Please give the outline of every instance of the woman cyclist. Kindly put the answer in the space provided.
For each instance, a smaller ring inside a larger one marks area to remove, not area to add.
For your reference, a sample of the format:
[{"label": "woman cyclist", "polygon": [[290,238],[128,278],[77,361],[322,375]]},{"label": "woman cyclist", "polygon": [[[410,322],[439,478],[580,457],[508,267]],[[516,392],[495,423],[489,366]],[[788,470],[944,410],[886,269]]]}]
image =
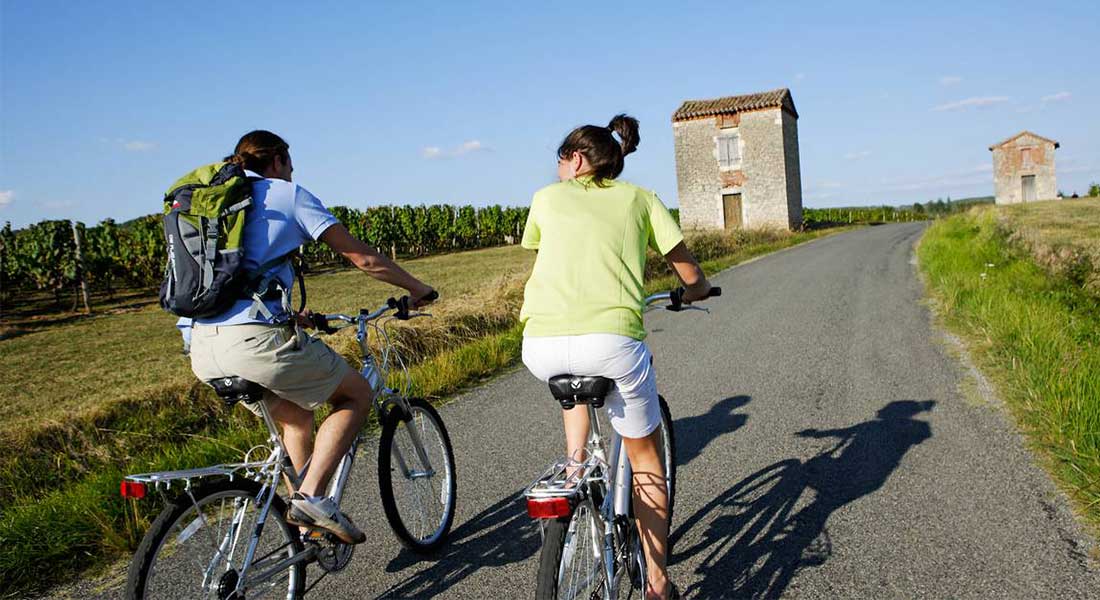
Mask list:
[{"label": "woman cyclist", "polygon": [[[561,374],[601,376],[615,380],[617,388],[605,400],[611,424],[623,439],[633,471],[634,505],[646,555],[648,580],[647,599],[679,597],[667,574],[668,499],[662,462],[658,454],[658,427],[661,418],[655,377],[642,323],[646,250],[650,246],[662,254],[686,287],[685,302],[706,298],[711,285],[683,242],[683,236],[669,212],[653,192],[616,179],[622,173],[625,156],[636,149],[639,139],[637,119],[618,114],[606,128],[587,124],[570,132],[557,150],[559,182],[535,192],[522,241],[523,247],[539,251],[526,287],[520,319],[524,322],[523,361],[532,374],[544,381]],[[590,428],[587,411],[562,410],[568,455],[580,459]]]},{"label": "woman cyclist", "polygon": [[[330,347],[295,326],[293,320],[308,321],[308,316],[288,314],[281,299],[271,298],[260,311],[252,299],[242,299],[224,313],[212,318],[196,319],[192,327],[190,353],[193,373],[202,381],[235,376],[258,383],[270,392],[264,399],[274,419],[283,427],[283,440],[294,467],[300,471],[310,461],[304,480],[291,502],[286,520],[301,526],[328,530],[347,543],[361,543],[366,537],[324,494],[328,481],[365,421],[371,408],[372,390],[370,384]],[[318,240],[333,249],[371,277],[408,290],[415,307],[432,294],[432,289],[349,233],[313,194],[292,182],[293,167],[287,142],[273,132],[258,130],[243,135],[228,161],[239,165],[253,178],[252,204],[247,213],[244,233],[245,269],[255,269],[289,253],[309,241]],[[294,284],[290,264],[282,262],[270,271],[285,290]],[[314,410],[327,403],[332,409],[314,436]]]}]

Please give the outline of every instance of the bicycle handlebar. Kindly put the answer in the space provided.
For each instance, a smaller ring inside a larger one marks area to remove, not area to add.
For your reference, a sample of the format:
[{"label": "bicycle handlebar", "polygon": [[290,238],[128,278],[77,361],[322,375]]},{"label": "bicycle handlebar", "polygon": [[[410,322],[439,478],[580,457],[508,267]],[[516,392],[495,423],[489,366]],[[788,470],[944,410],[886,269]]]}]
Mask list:
[{"label": "bicycle handlebar", "polygon": [[[368,309],[361,309],[359,315],[355,317],[344,314],[331,314],[311,313],[310,318],[314,326],[318,331],[328,334],[336,333],[338,327],[331,326],[330,321],[341,321],[350,325],[373,320],[390,311],[395,311],[394,317],[400,320],[407,320],[421,316],[431,316],[427,313],[417,313],[411,312],[410,297],[406,295],[399,298],[389,297],[384,304],[373,312]],[[439,296],[438,292],[434,290],[421,300],[429,302],[436,300]]]},{"label": "bicycle handlebar", "polygon": [[[686,292],[685,288],[681,286],[668,292],[651,295],[644,300],[647,306],[652,303],[661,300],[668,300],[669,304],[664,307],[671,312],[679,312],[688,308],[693,308],[684,304],[683,297]],[[722,289],[716,286],[712,286],[707,294],[706,298],[718,297],[722,295]]]}]

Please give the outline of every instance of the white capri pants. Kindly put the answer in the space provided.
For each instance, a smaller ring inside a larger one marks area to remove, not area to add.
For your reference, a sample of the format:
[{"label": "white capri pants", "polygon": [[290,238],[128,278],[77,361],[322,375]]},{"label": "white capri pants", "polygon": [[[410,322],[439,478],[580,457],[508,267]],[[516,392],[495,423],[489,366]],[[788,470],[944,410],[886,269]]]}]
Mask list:
[{"label": "white capri pants", "polygon": [[597,333],[571,336],[523,337],[522,360],[532,374],[544,382],[555,376],[569,374],[581,376],[600,376],[615,380],[616,385],[604,400],[611,425],[621,436],[629,438],[643,438],[659,426],[661,417],[654,371],[650,351],[642,341],[621,335]]}]

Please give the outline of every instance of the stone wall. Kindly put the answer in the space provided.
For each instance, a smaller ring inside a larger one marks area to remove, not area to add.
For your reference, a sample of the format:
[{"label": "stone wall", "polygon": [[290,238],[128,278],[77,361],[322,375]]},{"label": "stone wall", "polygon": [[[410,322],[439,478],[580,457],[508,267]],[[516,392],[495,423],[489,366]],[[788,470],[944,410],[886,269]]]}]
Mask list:
[{"label": "stone wall", "polygon": [[783,133],[786,170],[787,201],[789,225],[790,229],[796,229],[802,226],[802,191],[800,173],[800,160],[797,119],[787,112],[783,112]]},{"label": "stone wall", "polygon": [[[1047,200],[1056,198],[1057,190],[1055,168],[1055,148],[1052,143],[1029,135],[1023,135],[1003,145],[994,147],[993,155],[994,180],[996,204],[1013,204],[1023,202],[1022,177],[1028,175],[1035,175],[1036,200]],[[1031,148],[1031,165],[1024,165],[1022,148]]]},{"label": "stone wall", "polygon": [[[726,169],[719,169],[716,141],[721,132],[719,120],[732,124],[730,116],[710,117],[673,122],[674,140],[681,222],[685,229],[700,228],[724,228],[722,194],[742,193],[743,225],[748,228],[771,227],[795,227],[801,223],[801,192],[797,148],[796,119],[777,108],[739,113],[736,120],[740,137],[741,165]],[[793,155],[788,155],[786,148],[793,148]]]},{"label": "stone wall", "polygon": [[721,186],[717,175],[718,167],[716,141],[719,129],[714,118],[703,118],[691,120],[674,122],[673,126],[678,198],[680,209],[681,224],[684,229],[711,229],[724,227],[720,195]]},{"label": "stone wall", "polygon": [[742,198],[743,204],[744,224],[745,228],[777,227],[788,228],[789,224],[787,197],[786,162],[784,155],[783,122],[781,109],[776,108],[745,113],[741,115],[740,133],[743,144],[742,162],[745,179]]}]

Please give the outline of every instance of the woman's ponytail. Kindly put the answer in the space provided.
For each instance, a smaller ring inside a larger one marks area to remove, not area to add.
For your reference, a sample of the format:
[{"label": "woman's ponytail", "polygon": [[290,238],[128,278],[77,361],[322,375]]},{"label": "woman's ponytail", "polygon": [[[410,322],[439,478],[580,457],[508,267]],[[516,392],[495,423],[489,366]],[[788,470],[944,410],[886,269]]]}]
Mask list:
[{"label": "woman's ponytail", "polygon": [[607,128],[618,135],[621,151],[624,157],[636,150],[640,140],[639,131],[639,123],[636,119],[625,114],[619,114],[612,118]]},{"label": "woman's ponytail", "polygon": [[581,153],[591,166],[593,179],[596,185],[602,187],[607,179],[616,179],[624,169],[624,156],[635,151],[640,141],[639,124],[636,119],[624,114],[619,114],[614,117],[606,127],[587,125],[576,128],[565,137],[557,152],[559,158],[567,159],[575,152]]}]

